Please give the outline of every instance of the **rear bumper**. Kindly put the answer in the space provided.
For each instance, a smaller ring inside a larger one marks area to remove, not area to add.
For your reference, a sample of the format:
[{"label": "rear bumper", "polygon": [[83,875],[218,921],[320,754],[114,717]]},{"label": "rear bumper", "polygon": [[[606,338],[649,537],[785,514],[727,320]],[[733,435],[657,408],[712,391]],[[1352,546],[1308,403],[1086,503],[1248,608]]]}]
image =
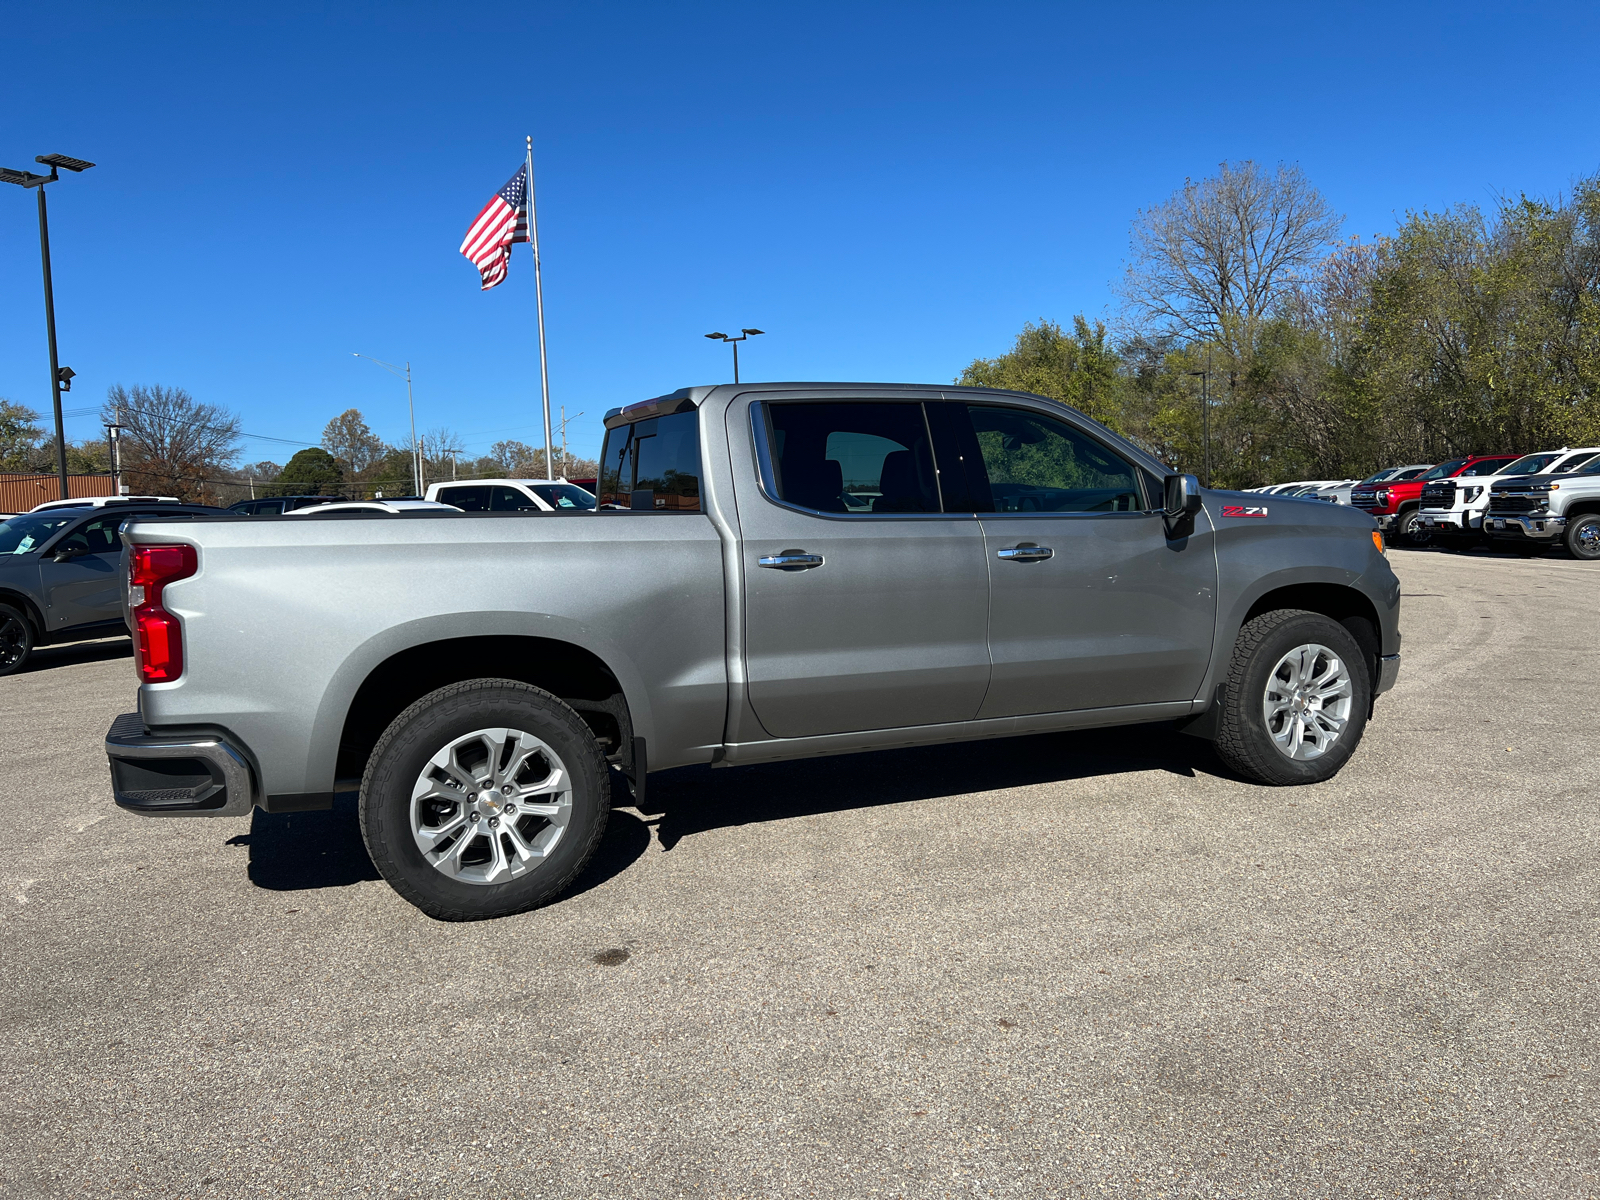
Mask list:
[{"label": "rear bumper", "polygon": [[117,717],[104,740],[117,805],[148,816],[192,816],[231,817],[248,815],[257,801],[251,771],[244,754],[220,735],[206,733],[181,737],[148,733],[138,712]]},{"label": "rear bumper", "polygon": [[1542,540],[1551,540],[1561,538],[1566,525],[1565,517],[1542,514],[1535,515],[1495,516],[1486,517],[1484,521],[1484,531],[1492,536],[1519,536]]}]

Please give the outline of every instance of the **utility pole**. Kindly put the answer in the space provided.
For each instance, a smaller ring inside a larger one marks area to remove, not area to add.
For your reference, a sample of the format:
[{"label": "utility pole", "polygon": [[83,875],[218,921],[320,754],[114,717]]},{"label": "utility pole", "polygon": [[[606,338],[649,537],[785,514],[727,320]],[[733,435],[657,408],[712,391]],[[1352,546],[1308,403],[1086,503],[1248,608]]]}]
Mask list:
[{"label": "utility pole", "polygon": [[565,470],[569,460],[567,446],[567,425],[569,421],[574,421],[583,416],[585,412],[580,412],[568,418],[562,405],[561,410],[561,445],[562,455],[561,459],[562,471],[558,477],[553,471],[550,478],[565,479]]},{"label": "utility pole", "polygon": [[96,164],[59,154],[36,156],[35,161],[51,167],[48,177],[23,170],[0,168],[0,181],[36,189],[49,357],[52,403],[56,436],[56,453],[61,499],[70,498],[66,463],[64,424],[61,396],[63,391],[70,391],[70,382],[76,373],[59,365],[53,298],[53,287],[49,245],[47,210],[44,185],[59,180],[59,167],[80,173]]},{"label": "utility pole", "polygon": [[393,374],[406,380],[410,421],[411,438],[413,445],[413,474],[415,494],[419,496],[423,495],[423,474],[421,448],[416,433],[411,367],[408,360],[405,364],[403,371],[394,365],[357,352],[352,352],[354,357],[368,359]]},{"label": "utility pole", "polygon": [[1207,366],[1206,370],[1185,372],[1186,375],[1202,377],[1202,419],[1203,465],[1202,485],[1210,488],[1211,458],[1209,436],[1209,404],[1208,387],[1211,363],[1211,352],[1209,344],[1207,350]]}]

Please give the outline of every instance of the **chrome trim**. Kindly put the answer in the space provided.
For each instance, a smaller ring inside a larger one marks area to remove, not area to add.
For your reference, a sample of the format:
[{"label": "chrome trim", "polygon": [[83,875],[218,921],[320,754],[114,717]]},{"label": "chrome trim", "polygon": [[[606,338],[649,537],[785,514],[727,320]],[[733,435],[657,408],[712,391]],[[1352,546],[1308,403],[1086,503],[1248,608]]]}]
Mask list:
[{"label": "chrome trim", "polygon": [[[1550,540],[1559,537],[1568,522],[1565,516],[1535,515],[1491,515],[1484,519],[1485,529],[1504,531],[1514,525],[1520,528],[1522,535],[1533,539]],[[1535,525],[1544,526],[1539,530],[1533,529]]]},{"label": "chrome trim", "polygon": [[181,758],[198,758],[215,767],[223,780],[225,803],[215,809],[155,809],[125,806],[143,816],[232,817],[249,815],[257,800],[249,767],[243,755],[219,735],[207,734],[195,736],[166,738],[146,731],[139,713],[118,717],[104,739],[107,758],[129,761]]},{"label": "chrome trim", "polygon": [[998,558],[1013,561],[1042,561],[1053,557],[1053,550],[1048,547],[1023,545],[1012,548],[1000,549],[995,553]]},{"label": "chrome trim", "polygon": [[761,567],[790,570],[808,569],[824,565],[825,560],[822,555],[803,553],[781,553],[776,555],[760,556],[756,564]]}]

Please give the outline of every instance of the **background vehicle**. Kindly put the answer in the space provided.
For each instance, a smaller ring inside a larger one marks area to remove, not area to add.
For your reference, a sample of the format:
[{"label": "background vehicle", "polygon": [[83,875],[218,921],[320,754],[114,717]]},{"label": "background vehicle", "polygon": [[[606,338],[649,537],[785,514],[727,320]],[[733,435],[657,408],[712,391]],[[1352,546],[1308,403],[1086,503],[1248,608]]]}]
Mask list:
[{"label": "background vehicle", "polygon": [[1378,472],[1364,480],[1356,481],[1349,481],[1326,488],[1319,492],[1321,498],[1343,505],[1350,505],[1352,490],[1365,485],[1371,486],[1383,483],[1413,479],[1418,477],[1432,468],[1433,464],[1414,464],[1409,466],[1389,468]]},{"label": "background vehicle", "polygon": [[124,575],[121,566],[122,543],[117,530],[126,521],[187,521],[225,511],[212,507],[150,501],[92,505],[87,501],[75,507],[57,507],[0,520],[0,674],[10,674],[25,665],[35,646],[104,637],[128,632],[123,613]]},{"label": "background vehicle", "polygon": [[425,499],[446,503],[467,512],[533,510],[550,511],[593,510],[596,505],[594,494],[566,480],[487,479],[467,482],[445,482],[429,485]]},{"label": "background vehicle", "polygon": [[1420,495],[1419,526],[1425,527],[1445,546],[1459,550],[1468,548],[1483,539],[1482,523],[1493,485],[1508,479],[1542,474],[1561,475],[1583,466],[1600,453],[1600,447],[1563,449],[1529,454],[1511,462],[1494,474],[1426,482]]},{"label": "background vehicle", "polygon": [[72,509],[88,507],[97,508],[128,504],[171,503],[180,503],[178,497],[115,495],[51,500],[32,507],[29,512],[41,512],[59,509]]},{"label": "background vehicle", "polygon": [[1574,557],[1588,561],[1600,559],[1600,458],[1594,458],[1573,472],[1559,477],[1540,475],[1506,480],[1492,487],[1483,530],[1497,545],[1505,545],[1525,553],[1536,553],[1540,547],[1562,543]]},{"label": "background vehicle", "polygon": [[645,788],[648,771],[687,764],[760,762],[1061,729],[1179,720],[1239,772],[1272,785],[1326,780],[1355,752],[1375,695],[1392,686],[1399,667],[1398,585],[1369,517],[1345,508],[1208,491],[1071,409],[1038,396],[978,389],[884,385],[765,384],[690,388],[607,413],[596,511],[302,512],[294,522],[240,519],[130,526],[131,609],[139,632],[140,705],[106,736],[118,805],[154,815],[232,815],[323,808],[358,779],[363,836],[378,868],[400,893],[437,918],[467,919],[523,910],[563,891],[595,849],[610,811],[608,761]]},{"label": "background vehicle", "polygon": [[304,507],[315,505],[324,505],[343,498],[334,496],[305,496],[282,496],[241,501],[229,506],[229,511],[247,515],[278,515]]},{"label": "background vehicle", "polygon": [[1418,523],[1422,489],[1429,481],[1491,475],[1516,459],[1518,455],[1467,456],[1441,463],[1413,479],[1373,485],[1359,485],[1351,490],[1351,505],[1373,515],[1380,529],[1393,541],[1414,547],[1426,545],[1431,535],[1429,530]]}]

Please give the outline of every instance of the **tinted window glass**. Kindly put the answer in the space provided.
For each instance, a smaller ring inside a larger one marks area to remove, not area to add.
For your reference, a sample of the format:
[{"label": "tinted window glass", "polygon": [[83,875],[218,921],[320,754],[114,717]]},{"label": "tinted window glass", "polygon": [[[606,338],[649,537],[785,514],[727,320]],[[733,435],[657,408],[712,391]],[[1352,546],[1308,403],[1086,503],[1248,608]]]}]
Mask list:
[{"label": "tinted window glass", "polygon": [[1452,477],[1466,461],[1465,459],[1457,459],[1442,463],[1429,470],[1420,477],[1424,480],[1434,480]]},{"label": "tinted window glass", "polygon": [[1512,460],[1502,458],[1487,460],[1474,464],[1462,473],[1462,477],[1472,477],[1497,474]]},{"label": "tinted window glass", "polygon": [[517,511],[521,510],[538,511],[536,503],[518,489],[502,485],[498,485],[491,488],[491,510],[496,511]]},{"label": "tinted window glass", "polygon": [[1585,469],[1588,465],[1600,460],[1600,456],[1589,455],[1591,456],[1576,455],[1559,465],[1552,473],[1559,474],[1571,473]]},{"label": "tinted window glass", "polygon": [[1133,466],[1091,438],[1065,423],[1037,413],[1008,407],[968,405],[967,410],[988,480],[995,512],[1122,512],[1143,510],[1144,504]]},{"label": "tinted window glass", "polygon": [[452,505],[464,511],[471,512],[489,511],[490,505],[490,488],[486,486],[440,488],[438,498],[441,502]]},{"label": "tinted window glass", "polygon": [[920,404],[884,402],[777,403],[768,406],[774,485],[780,499],[816,511],[849,514],[888,513],[932,513],[941,511],[927,424]]},{"label": "tinted window glass", "polygon": [[0,523],[0,554],[25,554],[37,549],[51,535],[77,518],[77,514],[61,515],[42,513],[13,516]]},{"label": "tinted window glass", "polygon": [[[1511,474],[1532,474],[1544,471],[1559,457],[1559,453],[1544,453],[1524,456],[1507,465],[1500,473]],[[1470,471],[1466,474],[1477,474],[1482,472]]]},{"label": "tinted window glass", "polygon": [[548,504],[559,510],[590,510],[596,508],[596,500],[594,495],[583,489],[571,484],[550,484],[548,485],[530,485],[530,489]]},{"label": "tinted window glass", "polygon": [[599,507],[612,510],[701,512],[700,489],[701,471],[697,412],[689,411],[646,420],[607,431],[599,481]]}]

